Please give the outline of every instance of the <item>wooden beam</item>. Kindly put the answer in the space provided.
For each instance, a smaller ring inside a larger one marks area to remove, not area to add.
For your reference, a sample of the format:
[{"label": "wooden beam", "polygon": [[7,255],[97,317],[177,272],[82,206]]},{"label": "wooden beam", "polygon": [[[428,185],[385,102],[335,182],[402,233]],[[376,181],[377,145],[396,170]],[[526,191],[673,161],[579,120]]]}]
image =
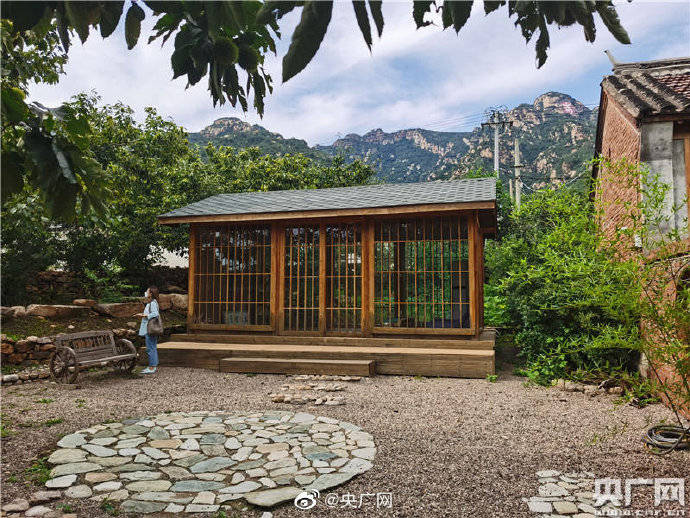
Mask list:
[{"label": "wooden beam", "polygon": [[194,313],[196,297],[196,282],[197,256],[196,249],[198,228],[194,225],[190,225],[189,247],[188,256],[189,256],[188,279],[188,297],[187,320],[188,326],[194,323]]},{"label": "wooden beam", "polygon": [[391,334],[414,335],[476,335],[474,328],[433,328],[421,327],[417,328],[413,327],[381,327],[373,326],[373,333],[378,334]]},{"label": "wooden beam", "polygon": [[326,226],[322,223],[319,227],[319,275],[318,282],[319,290],[318,305],[319,333],[324,336],[326,332],[326,274],[327,270],[326,266]]},{"label": "wooden beam", "polygon": [[362,312],[362,331],[365,336],[371,336],[374,322],[374,280],[375,272],[374,239],[374,223],[370,220],[365,223],[362,227]]},{"label": "wooden beam", "polygon": [[478,335],[478,308],[477,304],[478,298],[478,285],[476,272],[478,264],[477,261],[477,243],[480,238],[478,228],[478,217],[476,213],[472,213],[468,218],[468,227],[469,251],[468,255],[469,265],[470,295],[470,326],[474,334]]},{"label": "wooden beam", "polygon": [[189,324],[188,327],[191,330],[211,330],[234,331],[271,331],[272,329],[270,325],[244,325],[222,324],[200,324]]},{"label": "wooden beam", "polygon": [[171,225],[189,223],[236,222],[250,222],[299,219],[330,218],[366,216],[390,216],[423,214],[441,214],[455,211],[468,210],[494,210],[496,205],[495,201],[455,203],[441,204],[426,204],[388,207],[379,207],[352,209],[285,211],[281,212],[205,215],[162,217],[158,218],[158,224]]},{"label": "wooden beam", "polygon": [[277,263],[277,296],[276,313],[277,325],[276,330],[277,334],[282,334],[284,330],[284,325],[285,321],[284,316],[285,286],[285,230],[283,226],[279,224],[277,226],[277,252],[278,256]]},{"label": "wooden beam", "polygon": [[271,225],[271,252],[270,287],[270,326],[273,331],[277,333],[277,310],[279,303],[279,292],[278,283],[282,276],[279,271],[279,252],[280,228],[277,222]]}]

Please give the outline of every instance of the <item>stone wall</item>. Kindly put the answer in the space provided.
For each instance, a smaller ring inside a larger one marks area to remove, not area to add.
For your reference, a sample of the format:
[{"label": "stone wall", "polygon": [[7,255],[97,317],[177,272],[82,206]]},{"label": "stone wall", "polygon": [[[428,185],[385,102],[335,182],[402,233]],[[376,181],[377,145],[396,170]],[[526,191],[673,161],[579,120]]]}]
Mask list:
[{"label": "stone wall", "polygon": [[26,291],[28,299],[40,303],[53,303],[66,302],[78,297],[84,296],[84,282],[76,273],[54,270],[48,270],[36,274],[26,285]]},{"label": "stone wall", "polygon": [[[42,337],[30,336],[23,339],[15,340],[3,334],[1,335],[0,356],[3,364],[22,365],[27,365],[39,363],[48,360],[52,352],[55,348],[55,336],[48,336]],[[132,339],[132,336],[136,338],[137,334],[135,330],[122,328],[112,330],[116,337]]]},{"label": "stone wall", "polygon": [[[66,303],[76,298],[93,296],[89,289],[90,283],[76,273],[56,270],[48,270],[39,273],[26,284],[27,299],[36,303]],[[186,293],[188,284],[188,268],[160,266],[153,266],[144,279],[128,279],[127,282],[139,286],[142,291],[149,285],[156,285],[161,292]]]}]

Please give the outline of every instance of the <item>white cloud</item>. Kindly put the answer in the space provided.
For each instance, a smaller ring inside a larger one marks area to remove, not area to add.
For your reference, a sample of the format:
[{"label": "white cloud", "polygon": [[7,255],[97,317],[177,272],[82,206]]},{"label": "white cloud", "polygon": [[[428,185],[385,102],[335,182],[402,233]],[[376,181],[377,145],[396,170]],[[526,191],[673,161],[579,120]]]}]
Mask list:
[{"label": "white cloud", "polygon": [[[194,131],[222,116],[236,116],[262,125],[285,136],[303,138],[310,143],[328,143],[339,134],[365,131],[378,127],[388,130],[419,126],[450,130],[470,126],[480,118],[473,116],[491,105],[529,102],[540,93],[555,89],[578,96],[585,102],[596,100],[601,76],[611,69],[602,50],[611,49],[620,61],[657,58],[687,53],[689,33],[690,3],[622,3],[617,8],[634,44],[628,47],[618,44],[599,22],[596,44],[585,43],[580,27],[550,28],[551,48],[546,66],[535,69],[533,44],[526,44],[504,8],[485,17],[480,1],[475,4],[473,15],[459,34],[433,26],[417,30],[411,18],[411,3],[383,2],[386,23],[382,39],[376,38],[371,54],[362,40],[349,2],[337,2],[329,31],[315,59],[303,72],[285,84],[280,84],[281,61],[299,13],[287,15],[278,57],[268,57],[267,67],[275,79],[275,93],[266,98],[266,117],[262,120],[253,112],[245,114],[227,105],[213,109],[205,80],[185,91],[185,79],[171,80],[170,58],[172,41],[161,50],[159,43],[141,44],[128,52],[121,33],[104,41],[94,33],[84,46],[77,42],[71,49],[67,72],[58,85],[37,85],[31,88],[32,98],[53,106],[79,92],[95,89],[107,103],[120,101],[133,107],[141,118],[144,106],[154,106],[161,114]],[[145,37],[152,23],[148,18],[141,32]]]}]

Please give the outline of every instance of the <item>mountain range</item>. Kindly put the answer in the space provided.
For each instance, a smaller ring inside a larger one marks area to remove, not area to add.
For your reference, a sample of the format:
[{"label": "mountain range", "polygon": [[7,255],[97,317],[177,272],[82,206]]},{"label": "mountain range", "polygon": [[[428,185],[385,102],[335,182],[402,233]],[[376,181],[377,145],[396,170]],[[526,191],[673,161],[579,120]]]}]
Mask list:
[{"label": "mountain range", "polygon": [[[465,132],[433,131],[419,128],[385,132],[381,129],[374,129],[362,135],[350,134],[336,140],[330,145],[309,146],[303,139],[286,138],[259,125],[249,124],[237,118],[220,118],[198,132],[189,134],[190,142],[203,146],[208,143],[239,148],[255,146],[268,154],[301,153],[318,160],[341,154],[349,159],[360,158],[375,167],[379,180],[391,182],[410,182],[463,177],[468,172],[482,168],[489,171],[493,169],[493,131],[481,127]],[[501,133],[499,159],[502,178],[513,175],[513,145],[515,137],[519,139],[524,183],[531,187],[540,187],[551,182],[561,182],[575,177],[584,170],[584,164],[593,157],[597,110],[589,108],[569,95],[556,92],[549,92],[539,96],[532,104],[523,103],[504,113],[513,125]]]}]

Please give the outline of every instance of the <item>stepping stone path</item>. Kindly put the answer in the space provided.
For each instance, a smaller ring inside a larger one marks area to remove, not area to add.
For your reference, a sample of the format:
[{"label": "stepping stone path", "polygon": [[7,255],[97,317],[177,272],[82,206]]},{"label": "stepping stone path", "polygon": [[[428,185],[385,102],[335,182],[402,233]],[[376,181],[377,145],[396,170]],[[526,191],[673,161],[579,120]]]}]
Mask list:
[{"label": "stepping stone path", "polygon": [[316,489],[320,491],[339,485],[372,468],[377,449],[372,436],[354,424],[300,412],[272,411],[253,412],[207,412],[171,413],[116,423],[100,424],[64,437],[57,443],[61,447],[48,458],[52,465],[51,478],[46,484],[53,497],[62,490],[66,498],[82,498],[100,501],[106,499],[119,505],[122,513],[144,514],[162,512],[212,513],[228,507],[226,503],[241,499],[260,507],[270,507],[293,499],[304,490]]},{"label": "stepping stone path", "polygon": [[281,392],[274,392],[269,394],[271,401],[290,404],[308,404],[333,406],[346,404],[343,396],[334,396],[322,393],[328,393],[341,392],[345,389],[345,385],[341,383],[336,383],[326,384],[322,382],[327,381],[354,382],[362,380],[360,376],[317,375],[296,375],[291,377],[294,381],[310,382],[309,383],[293,384],[286,384],[281,387]]},{"label": "stepping stone path", "polygon": [[530,511],[537,514],[541,518],[560,518],[564,517],[579,518],[595,518],[599,516],[607,516],[616,509],[608,502],[602,506],[596,507],[593,493],[595,476],[592,472],[573,472],[565,473],[555,470],[544,470],[536,473],[539,482],[538,495],[522,499]]}]

